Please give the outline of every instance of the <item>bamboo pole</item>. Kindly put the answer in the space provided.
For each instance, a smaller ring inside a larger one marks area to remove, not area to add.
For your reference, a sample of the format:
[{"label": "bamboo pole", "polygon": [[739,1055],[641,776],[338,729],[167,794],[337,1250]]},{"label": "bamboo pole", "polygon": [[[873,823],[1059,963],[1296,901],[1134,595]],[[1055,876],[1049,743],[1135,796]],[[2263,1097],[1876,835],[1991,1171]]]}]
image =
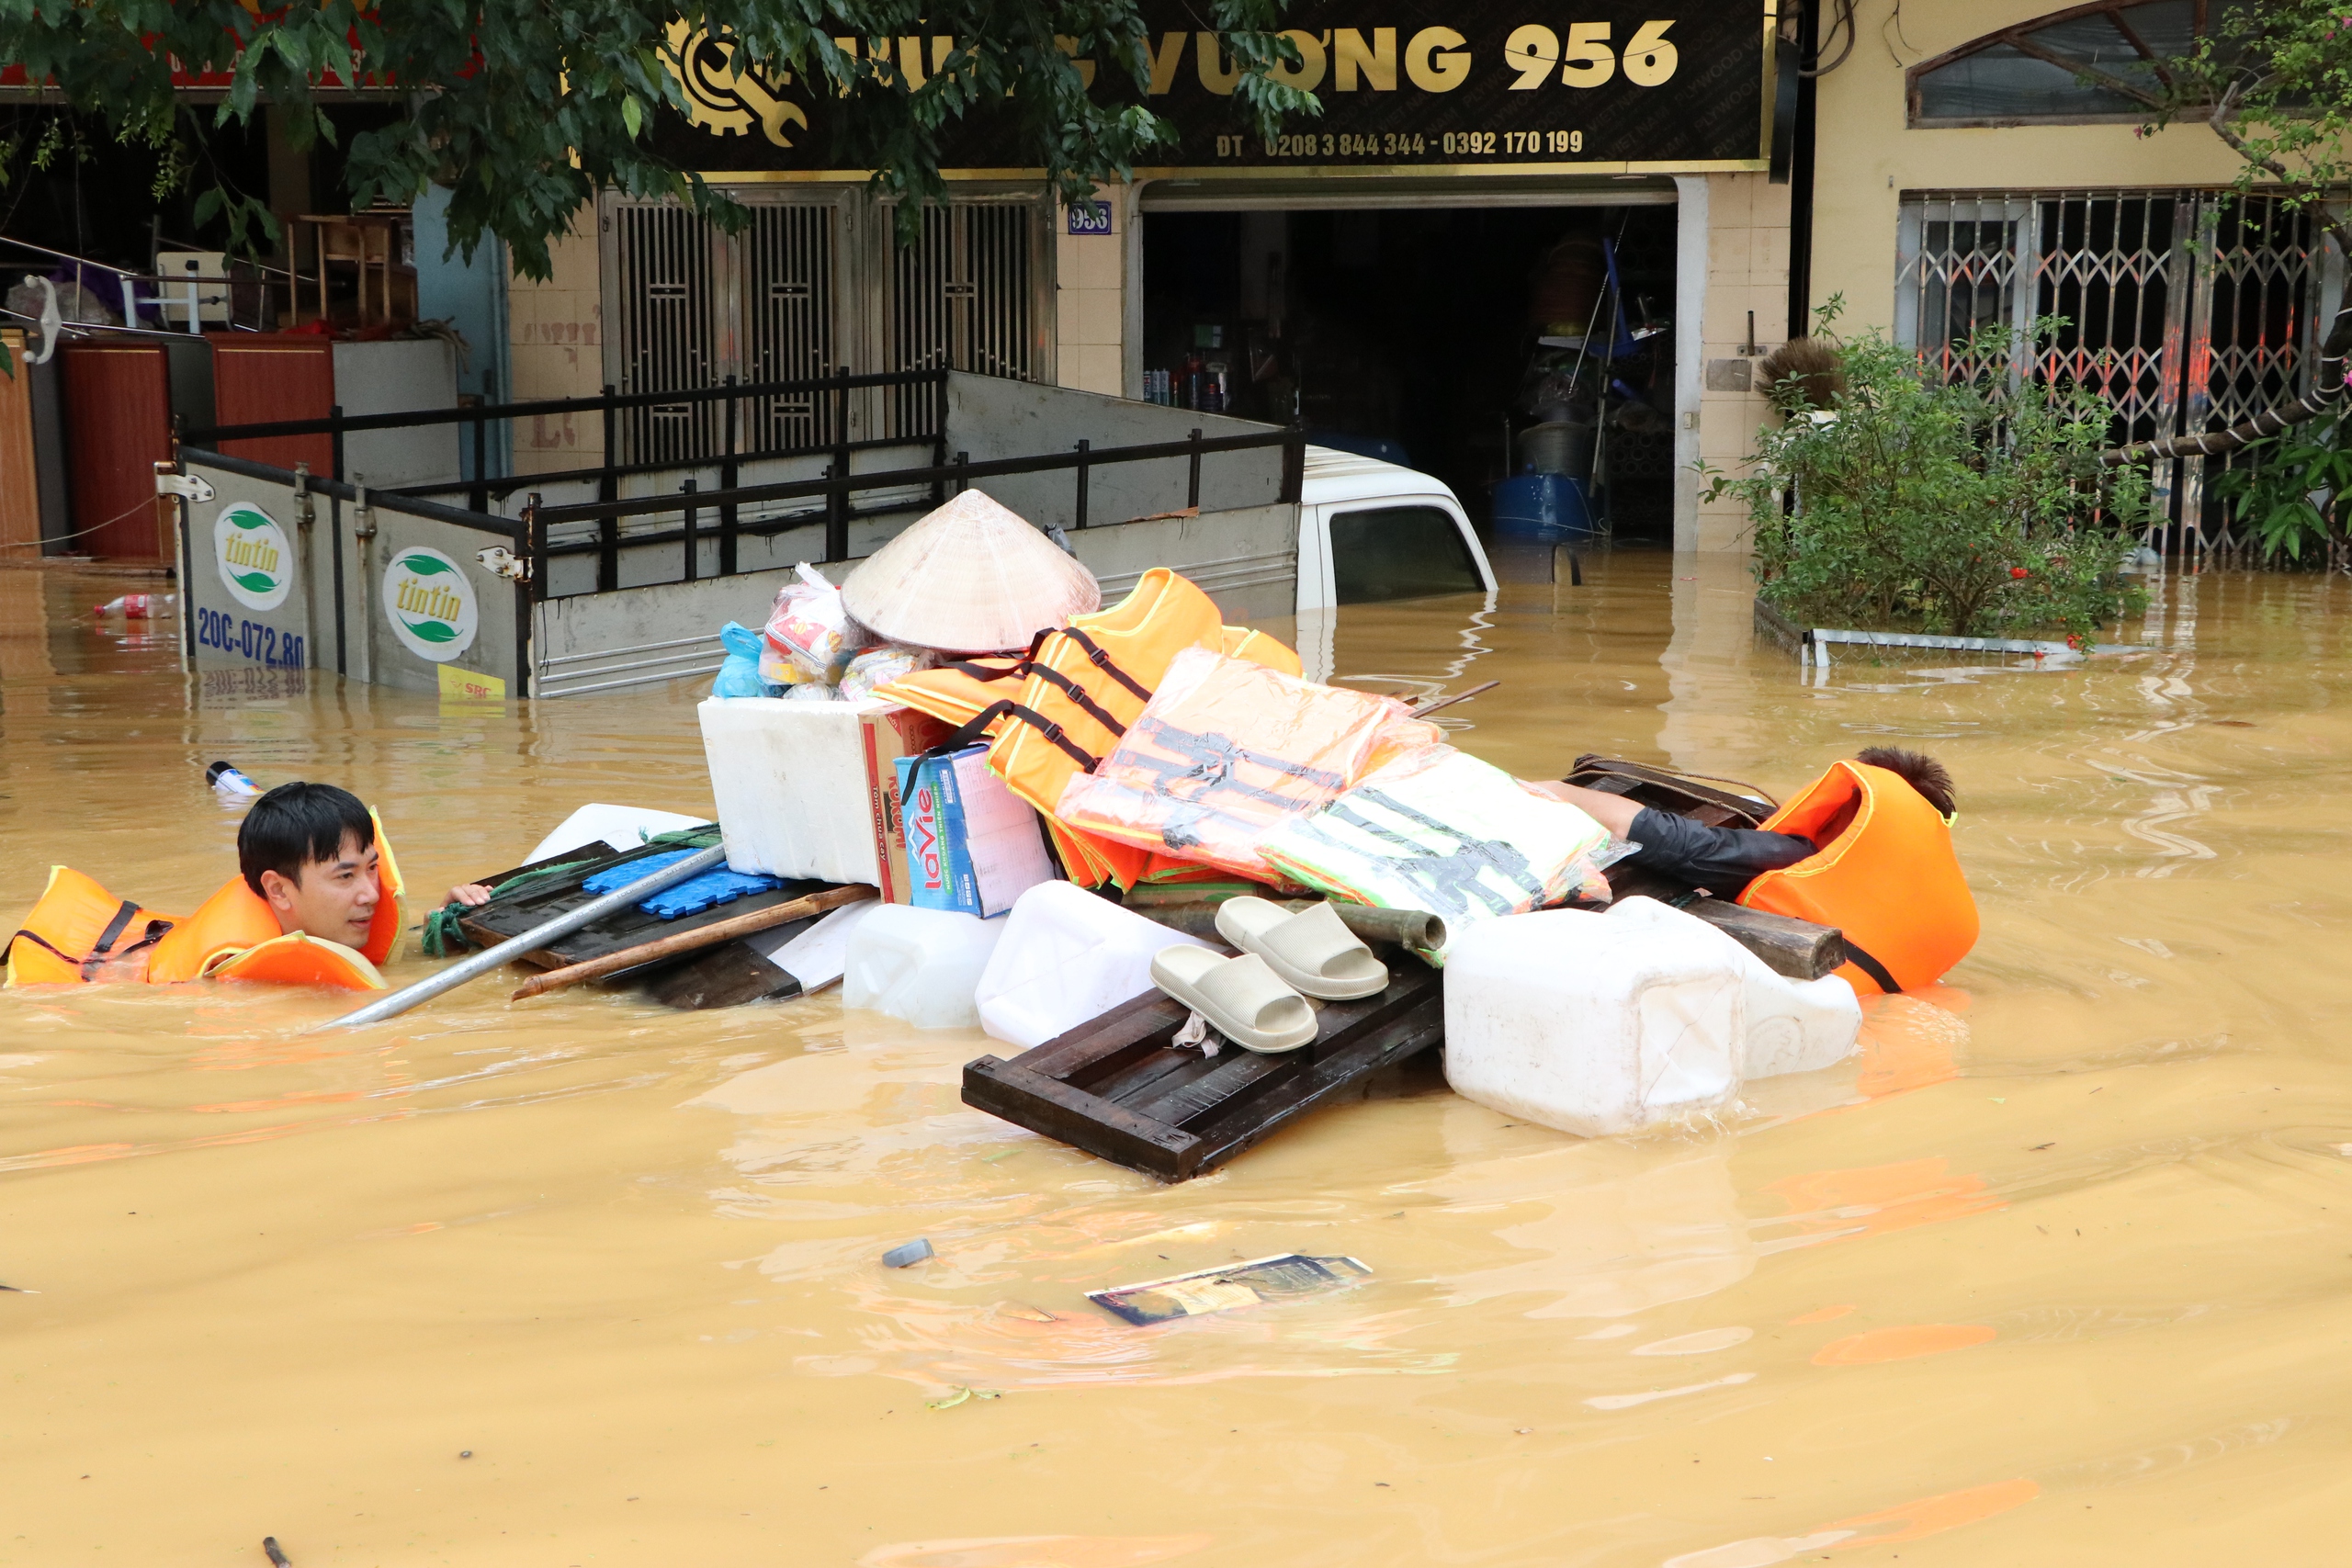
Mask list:
[{"label": "bamboo pole", "polygon": [[519,1001],[670,957],[704,949],[842,906],[878,897],[878,889],[869,885],[846,885],[694,930],[674,934],[590,960],[544,972],[514,991],[509,1000]]}]

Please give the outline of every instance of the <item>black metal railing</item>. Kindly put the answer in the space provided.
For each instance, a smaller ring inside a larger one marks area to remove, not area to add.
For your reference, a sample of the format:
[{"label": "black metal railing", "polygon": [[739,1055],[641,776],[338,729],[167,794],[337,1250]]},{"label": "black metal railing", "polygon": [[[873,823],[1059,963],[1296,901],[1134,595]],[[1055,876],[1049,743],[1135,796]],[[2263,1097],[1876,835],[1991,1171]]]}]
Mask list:
[{"label": "black metal railing", "polygon": [[[486,513],[492,500],[533,486],[568,480],[597,483],[602,501],[616,501],[620,479],[640,474],[712,465],[721,468],[719,494],[739,489],[740,465],[756,460],[827,454],[844,473],[854,452],[890,446],[930,444],[944,462],[948,371],[943,368],[852,375],[846,368],[822,378],[742,383],[731,378],[707,388],[622,393],[608,386],[597,396],[357,415],[343,414],[339,405],[327,418],[192,427],[179,433],[183,442],[217,450],[226,442],[322,434],[334,438],[334,479],[343,479],[344,442],[349,434],[471,424],[473,479],[398,487],[397,493],[424,497],[463,494],[473,512]],[[492,479],[486,474],[490,426],[515,419],[592,414],[601,419],[605,460],[594,468]],[[721,437],[712,450],[641,463],[616,463],[619,413],[629,409],[686,406],[722,402]],[[741,409],[746,401],[794,394],[812,395],[811,438],[784,446],[742,448]],[[910,427],[893,436],[854,440],[849,437],[852,394],[876,388],[900,390],[899,407],[910,409]],[[720,509],[719,536],[723,570],[731,573],[735,519],[731,502]]]},{"label": "black metal railing", "polygon": [[[1303,490],[1306,440],[1303,429],[1295,427],[1207,438],[1196,427],[1185,440],[1103,448],[1080,439],[1070,451],[973,461],[964,453],[927,466],[854,473],[843,452],[817,478],[697,491],[690,480],[681,493],[549,506],[534,491],[524,509],[521,530],[536,593],[546,598],[548,559],[594,553],[599,554],[598,592],[612,586],[624,520],[678,513],[680,526],[627,536],[628,547],[681,544],[686,552],[681,581],[697,580],[700,511],[719,508],[723,528],[735,535],[766,537],[823,521],[824,562],[849,559],[848,525],[856,519],[928,509],[979,479],[1063,471],[1074,474],[1073,528],[1089,526],[1090,476],[1096,468],[1182,458],[1187,463],[1185,508],[1199,508],[1204,459],[1209,456],[1278,448],[1283,453],[1276,502],[1296,504]],[[791,512],[750,522],[729,522],[741,508],[821,498],[823,509]],[[854,499],[859,491],[922,490],[927,499],[857,506]],[[595,537],[550,540],[549,529],[579,522],[598,525]],[[734,551],[722,550],[717,576],[735,575]]]}]

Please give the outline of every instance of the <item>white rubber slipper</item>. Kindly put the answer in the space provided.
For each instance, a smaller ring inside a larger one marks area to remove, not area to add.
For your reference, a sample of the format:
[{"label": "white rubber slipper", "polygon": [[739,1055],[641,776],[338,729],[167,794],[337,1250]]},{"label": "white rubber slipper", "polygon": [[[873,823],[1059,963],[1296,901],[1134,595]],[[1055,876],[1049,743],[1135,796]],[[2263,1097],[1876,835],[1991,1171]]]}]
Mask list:
[{"label": "white rubber slipper", "polygon": [[1303,994],[1326,1000],[1354,999],[1376,994],[1389,984],[1390,973],[1361,939],[1349,930],[1329,904],[1322,903],[1296,914],[1267,899],[1240,896],[1219,905],[1216,919],[1218,932],[1236,947],[1262,957],[1279,978]]},{"label": "white rubber slipper", "polygon": [[1299,1048],[1315,1039],[1318,1024],[1313,1010],[1300,994],[1283,983],[1262,957],[1248,953],[1229,958],[1204,947],[1170,946],[1155,954],[1149,968],[1153,980],[1163,992],[1200,1012],[1223,1036],[1249,1050],[1272,1055]]}]

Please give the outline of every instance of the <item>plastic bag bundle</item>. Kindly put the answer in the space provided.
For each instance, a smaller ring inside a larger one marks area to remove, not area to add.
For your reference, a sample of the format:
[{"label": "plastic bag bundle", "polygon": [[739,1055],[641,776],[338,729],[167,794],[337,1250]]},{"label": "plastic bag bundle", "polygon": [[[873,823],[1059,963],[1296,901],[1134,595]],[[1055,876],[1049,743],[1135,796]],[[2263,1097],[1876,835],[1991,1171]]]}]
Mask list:
[{"label": "plastic bag bundle", "polygon": [[[1576,899],[1605,904],[1611,893],[1600,868],[1611,841],[1608,830],[1577,807],[1531,792],[1501,770],[1447,746],[1407,757],[1377,771],[1315,813],[1278,826],[1261,846],[1267,862],[1281,873],[1338,898],[1385,908],[1423,909],[1444,918],[1451,940],[1473,923]],[[1442,964],[1442,952],[1423,955]]]},{"label": "plastic bag bundle", "polygon": [[875,638],[849,616],[839,590],[805,561],[796,568],[797,580],[779,591],[763,635],[767,649],[760,665],[763,677],[778,685],[795,685],[806,682],[837,685],[855,656],[872,644]]},{"label": "plastic bag bundle", "polygon": [[886,686],[932,662],[927,651],[897,645],[887,645],[857,655],[851,660],[839,684],[843,698],[859,701],[873,696],[878,688]]},{"label": "plastic bag bundle", "polygon": [[774,697],[780,694],[779,687],[761,678],[760,662],[766,647],[761,634],[730,620],[722,627],[718,637],[728,654],[713,683],[711,695],[721,698],[753,697]]},{"label": "plastic bag bundle", "polygon": [[1150,700],[1096,772],[1071,778],[1054,815],[1073,828],[1263,882],[1279,880],[1259,846],[1274,828],[1323,807],[1364,773],[1385,727],[1408,711],[1395,699],[1307,682],[1249,660],[1193,648],[1176,655]]}]

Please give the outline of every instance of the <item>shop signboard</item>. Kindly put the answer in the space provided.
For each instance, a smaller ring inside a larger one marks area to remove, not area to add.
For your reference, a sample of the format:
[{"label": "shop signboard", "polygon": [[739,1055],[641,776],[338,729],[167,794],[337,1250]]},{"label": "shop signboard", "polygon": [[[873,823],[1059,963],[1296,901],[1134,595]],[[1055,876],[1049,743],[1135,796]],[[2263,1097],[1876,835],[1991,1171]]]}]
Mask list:
[{"label": "shop signboard", "polygon": [[[1226,177],[1251,174],[1510,175],[1762,169],[1769,142],[1773,0],[1747,4],[1688,0],[1582,0],[1574,7],[1534,6],[1519,0],[1297,0],[1284,15],[1302,60],[1283,79],[1317,95],[1320,116],[1296,117],[1271,141],[1250,128],[1235,99],[1236,67],[1187,7],[1146,0],[1150,72],[1144,88],[1087,59],[1077,62],[1102,102],[1141,102],[1175,129],[1178,137],[1143,177]],[[863,177],[838,124],[840,100],[804,83],[734,74],[731,44],[673,24],[691,116],[664,112],[655,132],[663,153],[716,177],[759,180]],[[942,166],[965,175],[1019,175],[1023,157],[1007,117],[976,112],[949,138]],[[837,41],[919,81],[951,65],[959,39],[929,35]]]}]

